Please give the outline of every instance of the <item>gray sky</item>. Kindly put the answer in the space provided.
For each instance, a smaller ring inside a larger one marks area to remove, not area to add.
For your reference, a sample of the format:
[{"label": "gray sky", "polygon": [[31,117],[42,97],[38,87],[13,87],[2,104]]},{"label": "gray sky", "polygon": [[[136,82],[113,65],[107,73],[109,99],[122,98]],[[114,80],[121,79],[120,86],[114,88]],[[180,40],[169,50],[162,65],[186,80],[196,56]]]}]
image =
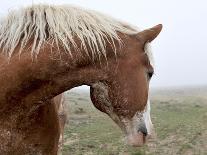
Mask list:
[{"label": "gray sky", "polygon": [[33,3],[48,2],[51,4],[73,4],[101,11],[119,19],[126,21],[141,28],[148,28],[157,24],[162,23],[164,27],[160,35],[152,44],[152,48],[156,66],[156,74],[153,78],[151,83],[152,87],[184,86],[193,85],[207,85],[207,19],[207,2],[204,0],[164,0],[158,0],[154,1],[150,0],[106,0],[102,1],[98,0],[10,0],[1,2],[0,9],[0,15],[5,14],[10,9],[26,6]]}]

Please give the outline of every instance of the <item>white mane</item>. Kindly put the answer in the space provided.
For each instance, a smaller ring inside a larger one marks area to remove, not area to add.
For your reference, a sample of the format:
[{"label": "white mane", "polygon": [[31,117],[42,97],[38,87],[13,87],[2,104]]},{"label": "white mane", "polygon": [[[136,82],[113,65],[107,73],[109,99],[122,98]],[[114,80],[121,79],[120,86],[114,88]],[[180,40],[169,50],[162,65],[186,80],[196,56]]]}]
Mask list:
[{"label": "white mane", "polygon": [[73,36],[76,36],[80,39],[81,45],[87,53],[86,43],[89,47],[92,52],[93,56],[96,54],[100,55],[101,54],[106,55],[106,40],[110,40],[115,47],[114,40],[121,42],[120,38],[118,36],[117,32],[128,34],[133,34],[138,32],[137,29],[127,25],[127,26],[119,21],[95,11],[87,10],[67,5],[62,6],[44,5],[33,5],[33,6],[24,8],[19,10],[10,12],[5,18],[0,21],[0,48],[2,48],[4,53],[10,58],[12,55],[16,47],[20,46],[19,53],[20,54],[27,44],[29,40],[33,39],[33,43],[31,49],[31,56],[37,56],[44,42],[48,42],[49,41],[59,46],[60,45],[65,48],[65,50],[71,54],[71,46],[77,47]]}]

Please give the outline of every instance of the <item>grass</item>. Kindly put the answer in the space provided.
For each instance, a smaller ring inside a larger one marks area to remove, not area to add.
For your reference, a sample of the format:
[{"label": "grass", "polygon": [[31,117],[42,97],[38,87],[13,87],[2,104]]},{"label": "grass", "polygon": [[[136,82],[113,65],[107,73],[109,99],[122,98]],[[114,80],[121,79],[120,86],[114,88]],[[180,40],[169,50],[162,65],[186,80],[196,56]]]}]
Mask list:
[{"label": "grass", "polygon": [[135,148],[125,145],[121,131],[110,118],[93,107],[88,94],[83,92],[77,93],[76,91],[69,92],[67,99],[67,108],[69,115],[69,119],[65,129],[65,141],[62,153],[64,155],[143,155],[147,154],[152,155],[166,155],[164,154],[173,155],[205,155],[207,152],[207,100],[205,93],[198,93],[197,91],[173,90],[157,91],[152,94],[152,120],[154,124],[157,137],[151,140],[143,148]]}]

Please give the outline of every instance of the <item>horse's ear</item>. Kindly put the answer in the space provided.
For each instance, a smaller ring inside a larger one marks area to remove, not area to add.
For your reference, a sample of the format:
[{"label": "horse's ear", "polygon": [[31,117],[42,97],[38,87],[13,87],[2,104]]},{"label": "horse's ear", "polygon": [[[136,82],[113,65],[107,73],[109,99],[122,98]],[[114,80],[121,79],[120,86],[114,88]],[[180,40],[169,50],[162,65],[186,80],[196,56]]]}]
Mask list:
[{"label": "horse's ear", "polygon": [[157,25],[149,29],[144,30],[138,33],[137,36],[142,42],[144,45],[146,42],[150,42],[154,40],[158,35],[161,31],[162,29],[162,24],[158,24],[160,25]]}]

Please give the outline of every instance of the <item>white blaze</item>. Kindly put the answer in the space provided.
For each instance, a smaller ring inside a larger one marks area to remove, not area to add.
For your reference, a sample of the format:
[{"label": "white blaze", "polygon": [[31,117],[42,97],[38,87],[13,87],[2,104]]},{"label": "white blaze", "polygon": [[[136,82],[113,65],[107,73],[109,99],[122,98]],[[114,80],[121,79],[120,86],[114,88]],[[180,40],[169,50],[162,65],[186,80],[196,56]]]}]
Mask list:
[{"label": "white blaze", "polygon": [[148,98],[147,104],[145,110],[145,112],[143,114],[144,121],[147,129],[148,134],[151,135],[152,135],[153,129],[153,125],[151,120],[150,111],[151,107],[150,106],[150,102]]}]

